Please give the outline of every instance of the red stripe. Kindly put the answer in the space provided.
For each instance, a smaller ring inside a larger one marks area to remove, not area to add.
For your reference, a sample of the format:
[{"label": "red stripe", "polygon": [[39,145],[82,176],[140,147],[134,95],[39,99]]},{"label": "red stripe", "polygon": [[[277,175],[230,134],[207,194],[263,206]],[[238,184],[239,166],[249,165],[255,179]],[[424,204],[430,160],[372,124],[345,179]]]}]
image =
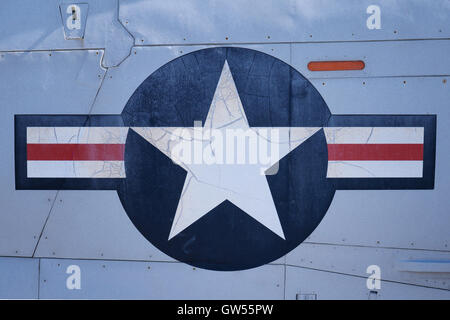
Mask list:
[{"label": "red stripe", "polygon": [[338,161],[369,160],[377,161],[378,160],[423,160],[423,144],[328,144],[328,160]]},{"label": "red stripe", "polygon": [[67,160],[84,161],[88,160],[107,161],[120,161],[124,159],[124,144],[27,144],[27,160],[45,160],[49,161],[56,160]]}]

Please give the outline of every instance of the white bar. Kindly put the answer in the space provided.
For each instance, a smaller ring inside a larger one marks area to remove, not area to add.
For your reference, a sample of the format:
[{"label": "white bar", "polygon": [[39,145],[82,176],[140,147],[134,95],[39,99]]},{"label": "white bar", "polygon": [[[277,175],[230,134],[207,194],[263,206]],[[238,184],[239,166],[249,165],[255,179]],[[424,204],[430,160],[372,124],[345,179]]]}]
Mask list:
[{"label": "white bar", "polygon": [[124,161],[27,161],[27,177],[30,178],[125,178],[125,172]]},{"label": "white bar", "polygon": [[325,127],[324,130],[328,144],[423,144],[424,138],[424,127]]},{"label": "white bar", "polygon": [[123,144],[125,143],[129,127],[27,127],[27,144],[40,144],[38,143],[49,144],[65,144],[69,143],[80,144]]},{"label": "white bar", "polygon": [[423,260],[403,260],[396,263],[396,268],[398,271],[407,272],[434,273],[450,273],[450,260],[429,260],[425,259]]},{"label": "white bar", "polygon": [[423,161],[328,161],[327,178],[421,178],[423,175]]}]

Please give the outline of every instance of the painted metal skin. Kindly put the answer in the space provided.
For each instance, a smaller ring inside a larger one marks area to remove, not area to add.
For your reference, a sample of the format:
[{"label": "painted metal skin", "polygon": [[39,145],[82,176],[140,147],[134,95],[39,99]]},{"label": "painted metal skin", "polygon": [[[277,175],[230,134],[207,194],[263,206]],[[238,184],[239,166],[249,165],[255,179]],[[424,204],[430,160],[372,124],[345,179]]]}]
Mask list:
[{"label": "painted metal skin", "polygon": [[[2,173],[0,202],[4,205],[0,216],[0,296],[26,298],[256,298],[293,299],[313,292],[320,299],[366,298],[371,294],[366,287],[366,267],[375,264],[381,266],[383,282],[376,298],[449,298],[449,233],[450,219],[447,213],[450,169],[450,154],[445,146],[450,136],[446,121],[450,119],[448,79],[450,72],[448,30],[449,7],[447,0],[428,3],[418,1],[382,2],[382,29],[367,30],[365,10],[372,2],[348,1],[344,15],[334,3],[290,2],[286,4],[243,2],[239,5],[220,3],[208,5],[198,1],[176,3],[132,1],[108,4],[98,1],[88,1],[89,11],[83,40],[65,40],[59,1],[40,3],[4,1],[0,5],[0,81]],[[45,190],[15,190],[14,115],[23,114],[119,114],[134,91],[150,74],[176,57],[211,46],[239,46],[261,51],[284,61],[300,72],[317,88],[333,114],[356,114],[437,115],[435,183],[432,190],[407,190],[337,191],[327,214],[316,230],[297,248],[271,264],[240,272],[217,272],[197,269],[175,261],[151,245],[133,226],[114,191],[53,191],[54,185]],[[366,67],[361,71],[313,72],[306,68],[311,60],[364,60]],[[82,272],[82,290],[67,290],[66,284],[68,265],[79,265]],[[415,19],[402,18],[405,7]],[[36,17],[36,11],[48,19]],[[21,24],[18,15],[28,22]]]}]

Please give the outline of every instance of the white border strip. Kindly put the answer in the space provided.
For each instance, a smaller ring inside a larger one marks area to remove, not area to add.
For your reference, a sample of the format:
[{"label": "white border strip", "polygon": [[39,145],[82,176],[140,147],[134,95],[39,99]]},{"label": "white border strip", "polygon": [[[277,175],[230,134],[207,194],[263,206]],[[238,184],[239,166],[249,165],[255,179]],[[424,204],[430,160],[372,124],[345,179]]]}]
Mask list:
[{"label": "white border strip", "polygon": [[27,177],[30,178],[125,178],[125,172],[124,161],[27,161]]}]

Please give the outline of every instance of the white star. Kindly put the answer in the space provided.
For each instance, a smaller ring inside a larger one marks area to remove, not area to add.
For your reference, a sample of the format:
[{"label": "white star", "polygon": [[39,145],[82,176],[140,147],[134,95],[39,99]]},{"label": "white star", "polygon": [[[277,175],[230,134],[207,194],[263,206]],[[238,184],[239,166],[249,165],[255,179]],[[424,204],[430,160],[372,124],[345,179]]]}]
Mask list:
[{"label": "white star", "polygon": [[[186,177],[169,236],[169,240],[194,223],[227,199],[284,240],[285,238],[267,180],[265,175],[277,169],[278,161],[318,131],[321,127],[254,127],[250,128],[231,73],[226,60],[204,125],[184,128],[174,127],[133,127],[132,129],[188,172]],[[237,140],[247,141],[255,137],[259,143],[240,145],[226,134],[234,134]],[[264,161],[255,161],[255,158],[262,153],[266,156]],[[222,144],[218,137],[227,138]],[[260,148],[259,153],[251,147]]]}]

